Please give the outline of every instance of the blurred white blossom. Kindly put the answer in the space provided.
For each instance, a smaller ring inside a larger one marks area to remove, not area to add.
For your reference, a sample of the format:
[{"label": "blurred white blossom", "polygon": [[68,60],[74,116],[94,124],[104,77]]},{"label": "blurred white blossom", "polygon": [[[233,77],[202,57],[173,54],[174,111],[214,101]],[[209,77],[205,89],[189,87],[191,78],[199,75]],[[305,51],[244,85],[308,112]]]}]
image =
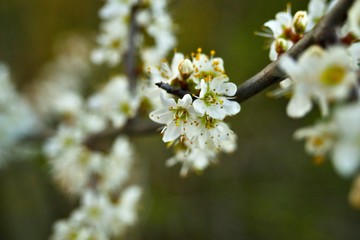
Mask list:
[{"label": "blurred white blossom", "polygon": [[[173,26],[172,21],[166,10],[166,0],[138,1],[129,1],[107,0],[99,13],[100,17],[102,21],[101,26],[101,32],[97,39],[99,47],[93,51],[91,57],[93,62],[96,64],[106,63],[113,67],[120,64],[129,46],[130,29],[129,24],[137,25],[141,30],[135,35],[135,46],[141,48],[140,55],[145,68],[158,63],[161,59],[165,57],[169,50],[174,47],[176,40],[172,32]],[[136,6],[140,6],[136,11],[134,18],[136,22],[129,23]],[[152,45],[143,40],[147,37],[152,38],[154,43]]]},{"label": "blurred white blossom", "polygon": [[113,126],[117,128],[122,127],[126,123],[127,119],[132,117],[135,115],[138,105],[138,99],[130,93],[129,85],[128,80],[125,76],[116,76],[112,77],[100,91],[94,94],[89,98],[88,103],[89,109],[93,112],[101,116],[110,120]]},{"label": "blurred white blossom", "polygon": [[301,55],[297,62],[286,55],[280,59],[280,66],[288,75],[292,82],[291,89],[293,94],[287,107],[287,114],[291,117],[302,117],[308,113],[312,108],[312,100],[315,100],[319,105],[322,115],[325,116],[329,114],[329,102],[334,101],[341,101],[345,99],[349,96],[351,90],[357,86],[356,76],[353,61],[348,51],[345,47],[337,46],[324,50],[316,46],[312,46]]},{"label": "blurred white blossom", "polygon": [[[0,138],[0,166],[9,158],[12,156],[11,150],[22,137],[28,136],[37,131],[40,130],[41,126],[40,122],[37,116],[29,102],[25,97],[21,96],[19,92],[16,91],[15,87],[11,81],[10,73],[6,65],[0,63]],[[18,147],[17,152],[22,151]]]}]

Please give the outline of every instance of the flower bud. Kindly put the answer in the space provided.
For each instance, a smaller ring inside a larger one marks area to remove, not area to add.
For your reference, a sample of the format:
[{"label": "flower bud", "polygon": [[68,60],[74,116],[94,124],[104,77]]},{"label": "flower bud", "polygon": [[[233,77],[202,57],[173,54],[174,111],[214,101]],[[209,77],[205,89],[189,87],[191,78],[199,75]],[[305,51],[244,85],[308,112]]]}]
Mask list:
[{"label": "flower bud", "polygon": [[178,67],[179,72],[181,77],[185,80],[192,74],[194,70],[192,62],[188,59],[185,59],[181,61]]},{"label": "flower bud", "polygon": [[306,11],[299,11],[294,15],[292,24],[295,32],[298,34],[303,34],[305,31],[308,21],[308,16]]},{"label": "flower bud", "polygon": [[293,44],[291,44],[291,42],[285,39],[281,38],[277,38],[275,41],[275,50],[278,55],[279,56],[284,53],[289,49],[291,48]]}]

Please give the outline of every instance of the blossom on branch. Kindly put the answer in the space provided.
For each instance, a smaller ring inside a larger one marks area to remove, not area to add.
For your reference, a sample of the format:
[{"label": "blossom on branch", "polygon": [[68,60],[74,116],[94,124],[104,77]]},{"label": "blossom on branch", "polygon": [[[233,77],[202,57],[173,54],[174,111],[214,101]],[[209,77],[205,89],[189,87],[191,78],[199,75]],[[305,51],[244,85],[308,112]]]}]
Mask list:
[{"label": "blossom on branch", "polygon": [[[129,49],[130,45],[134,44],[136,48],[141,48],[140,56],[145,68],[157,63],[174,47],[176,40],[172,31],[173,26],[172,21],[166,10],[167,0],[140,1],[134,0],[129,1],[107,0],[104,6],[99,12],[100,17],[102,21],[101,28],[101,32],[97,39],[99,47],[92,52],[91,59],[96,64],[101,64],[105,63],[112,67],[119,65],[123,60]],[[148,38],[152,39],[153,43],[149,44],[145,39]],[[132,29],[137,32],[132,36]],[[131,41],[129,37],[133,37]]]},{"label": "blossom on branch", "polygon": [[229,100],[228,98],[235,95],[237,87],[234,83],[228,82],[229,79],[224,75],[221,77],[217,77],[206,82],[204,79],[201,80],[200,85],[201,90],[199,96],[199,98],[194,101],[194,106],[195,110],[203,116],[205,113],[212,118],[221,120],[230,115],[234,115],[240,112],[240,106],[237,102]]},{"label": "blossom on branch", "polygon": [[162,132],[164,133],[163,140],[165,142],[173,141],[181,135],[184,135],[191,138],[193,136],[195,128],[194,120],[197,113],[195,111],[192,105],[192,97],[188,94],[186,95],[176,103],[173,98],[166,98],[163,93],[160,96],[164,108],[151,112],[149,116],[152,121],[162,124],[166,124]]},{"label": "blossom on branch", "polygon": [[265,32],[256,32],[257,35],[266,37],[271,39],[270,50],[269,57],[271,61],[275,61],[279,56],[287,51],[295,44],[301,39],[303,38],[304,34],[312,30],[319,20],[323,17],[330,7],[334,1],[328,4],[326,0],[310,0],[308,7],[308,11],[298,11],[292,16],[291,9],[291,4],[288,5],[286,11],[283,11],[276,14],[275,19],[267,21],[264,25],[265,29]]},{"label": "blossom on branch", "polygon": [[236,149],[235,144],[236,136],[224,121],[227,116],[231,116],[240,112],[240,105],[233,100],[238,87],[233,83],[229,82],[229,78],[225,75],[225,71],[222,58],[214,58],[215,51],[211,51],[210,57],[202,53],[200,47],[196,54],[192,54],[192,60],[184,58],[184,54],[176,53],[173,60],[171,71],[167,64],[163,64],[159,71],[154,71],[153,78],[166,83],[175,88],[190,92],[195,99],[192,98],[190,94],[187,94],[176,103],[174,96],[165,97],[163,93],[160,96],[162,103],[162,107],[150,113],[150,119],[158,123],[165,124],[162,133],[164,134],[163,141],[171,143],[175,150],[175,156],[168,160],[168,166],[178,162],[183,164],[180,174],[184,177],[188,172],[190,168],[196,171],[201,171],[211,163],[216,162],[217,156],[221,151],[232,152]]},{"label": "blossom on branch", "polygon": [[128,79],[124,76],[115,76],[110,79],[108,83],[104,86],[102,90],[94,94],[89,98],[88,103],[89,109],[93,112],[105,118],[108,118],[114,127],[118,128],[123,126],[126,122],[128,118],[130,118],[134,116],[138,108],[139,100],[130,93],[129,84]]},{"label": "blossom on branch", "polygon": [[311,110],[313,105],[312,100],[316,101],[319,105],[322,115],[326,117],[329,113],[329,103],[331,102],[344,100],[349,96],[351,89],[357,86],[357,82],[353,60],[349,52],[345,47],[339,46],[334,47],[324,50],[314,45],[304,52],[297,61],[294,60],[287,56],[283,56],[280,60],[280,66],[289,77],[292,83],[289,88],[292,92],[292,96],[287,107],[287,114],[291,117],[297,118],[305,116]]}]

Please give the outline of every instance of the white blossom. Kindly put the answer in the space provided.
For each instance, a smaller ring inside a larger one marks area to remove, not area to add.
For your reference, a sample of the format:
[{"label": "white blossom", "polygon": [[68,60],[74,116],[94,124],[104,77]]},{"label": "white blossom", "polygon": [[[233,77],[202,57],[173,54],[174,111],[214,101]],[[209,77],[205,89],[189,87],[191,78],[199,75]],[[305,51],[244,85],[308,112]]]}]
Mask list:
[{"label": "white blossom", "polygon": [[101,91],[91,96],[88,101],[88,105],[91,111],[100,115],[110,120],[114,127],[122,127],[126,122],[128,118],[129,118],[135,115],[138,104],[138,101],[130,92],[128,80],[125,76],[116,76],[111,78]]},{"label": "white blossom", "polygon": [[177,104],[173,98],[166,98],[162,93],[160,96],[164,107],[162,109],[156,110],[150,113],[150,119],[158,123],[166,124],[163,130],[164,135],[162,140],[165,142],[173,141],[181,135],[185,135],[192,138],[194,132],[195,126],[193,122],[196,114],[192,105],[192,99],[190,95],[186,94],[183,98],[178,100]]},{"label": "white blossom", "polygon": [[260,36],[264,36],[273,40],[270,45],[270,50],[269,57],[271,61],[275,61],[280,55],[286,52],[298,41],[303,37],[304,33],[308,32],[314,28],[314,27],[332,6],[334,1],[328,4],[326,0],[310,0],[307,11],[298,11],[292,16],[290,4],[287,7],[286,11],[282,11],[276,14],[274,19],[268,21],[263,25],[267,30],[263,33],[256,33]]},{"label": "white blossom", "polygon": [[[16,91],[15,87],[11,81],[10,72],[6,65],[0,63],[0,167],[8,159],[12,157],[13,153],[10,153],[12,149],[16,146],[17,141],[23,137],[31,134],[41,129],[41,125],[40,122],[28,100],[24,97],[20,95],[20,93]],[[22,150],[18,147],[14,153],[18,153]]]},{"label": "white blossom", "polygon": [[[140,54],[144,67],[147,68],[157,63],[174,47],[176,40],[172,32],[172,21],[166,10],[166,1],[160,0],[149,1],[145,4],[134,0],[129,1],[107,0],[105,4],[99,13],[100,16],[103,21],[101,25],[101,32],[97,40],[99,47],[92,52],[92,61],[97,64],[106,63],[113,67],[121,63],[122,58],[129,46],[129,38],[130,34],[128,25],[128,21],[131,17],[133,5],[143,4],[135,14],[135,18],[136,24],[140,26],[142,31],[139,31],[135,37],[135,46],[141,48]],[[144,37],[149,37],[153,39],[154,45],[145,45]]]},{"label": "white blossom", "polygon": [[113,231],[117,231],[115,226],[120,224],[125,226],[132,225],[136,222],[137,218],[136,209],[137,206],[142,193],[142,191],[140,187],[135,185],[127,187],[123,192],[118,202],[114,207],[113,218],[114,218],[112,223],[113,225]]},{"label": "white blossom", "polygon": [[305,139],[306,141],[305,145],[305,149],[307,153],[313,155],[315,163],[322,163],[326,156],[332,152],[335,142],[337,129],[335,125],[331,122],[327,123],[320,123],[310,127],[301,128],[295,132],[294,137],[297,139]]},{"label": "white blossom", "polygon": [[328,115],[329,109],[328,105],[330,101],[340,101],[345,99],[348,95],[351,89],[356,86],[356,75],[352,67],[352,60],[346,48],[338,46],[330,48],[325,51],[317,47],[311,47],[301,56],[297,62],[289,57],[285,56],[281,58],[280,63],[281,68],[288,74],[293,83],[292,88],[293,94],[287,107],[287,112],[290,117],[302,117],[312,109],[312,100],[314,100],[319,104],[322,115],[324,116]]},{"label": "white blossom", "polygon": [[186,177],[189,171],[190,170],[194,170],[196,172],[201,172],[212,163],[216,163],[218,151],[213,148],[210,148],[202,149],[194,147],[195,148],[189,148],[186,150],[178,150],[173,157],[169,158],[166,163],[169,167],[181,162],[182,166],[180,172],[180,176],[185,177]]},{"label": "white blossom", "polygon": [[32,88],[33,93],[31,96],[32,101],[36,110],[45,119],[53,116],[54,115],[74,115],[82,106],[81,90],[85,80],[89,76],[91,72],[89,57],[90,47],[88,41],[79,36],[72,36],[60,41],[59,40],[56,50],[56,55],[55,59],[45,65],[41,70]]},{"label": "white blossom", "polygon": [[229,100],[228,98],[234,96],[237,90],[237,87],[234,83],[228,82],[228,78],[225,76],[217,77],[206,82],[203,78],[200,83],[201,90],[199,96],[199,98],[195,100],[193,104],[196,111],[202,115],[206,114],[215,119],[221,120],[230,115],[234,115],[240,112],[240,106],[237,102]]},{"label": "white blossom", "polygon": [[205,80],[207,82],[217,77],[221,77],[225,75],[224,63],[222,59],[218,57],[214,57],[215,53],[214,49],[211,52],[211,56],[210,58],[206,55],[202,53],[202,49],[200,48],[199,47],[196,54],[192,54],[193,56],[192,63],[193,61],[193,66],[194,70],[192,75],[190,76],[189,77],[188,82],[196,84],[195,88],[200,90],[200,84],[201,80]]}]

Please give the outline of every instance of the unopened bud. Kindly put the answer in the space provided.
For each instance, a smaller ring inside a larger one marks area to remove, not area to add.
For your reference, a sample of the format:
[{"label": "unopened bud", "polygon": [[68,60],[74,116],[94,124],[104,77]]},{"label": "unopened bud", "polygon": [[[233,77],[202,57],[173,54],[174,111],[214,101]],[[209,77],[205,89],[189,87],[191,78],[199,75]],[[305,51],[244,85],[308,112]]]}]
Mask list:
[{"label": "unopened bud", "polygon": [[306,27],[308,23],[308,16],[306,11],[297,11],[293,18],[293,25],[294,31],[298,34],[303,34],[305,31]]},{"label": "unopened bud", "polygon": [[276,52],[278,55],[279,56],[284,53],[293,46],[292,42],[282,38],[277,38],[275,41],[275,48]]},{"label": "unopened bud", "polygon": [[181,61],[178,67],[179,72],[181,77],[185,80],[192,74],[194,70],[192,62],[188,59],[185,59]]}]

